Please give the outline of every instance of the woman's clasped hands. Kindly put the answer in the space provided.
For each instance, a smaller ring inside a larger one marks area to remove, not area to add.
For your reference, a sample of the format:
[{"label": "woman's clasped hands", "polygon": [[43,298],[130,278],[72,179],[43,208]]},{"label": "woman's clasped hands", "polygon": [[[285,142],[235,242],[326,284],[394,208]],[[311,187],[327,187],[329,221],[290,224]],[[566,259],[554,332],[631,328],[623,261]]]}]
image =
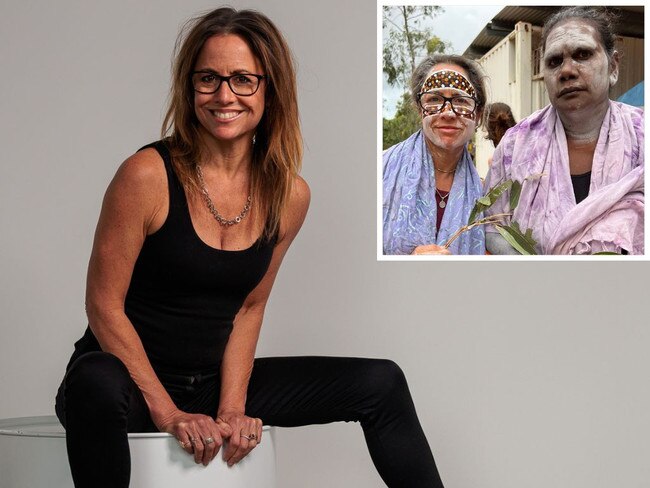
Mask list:
[{"label": "woman's clasped hands", "polygon": [[230,428],[232,433],[227,442],[223,454],[223,459],[231,466],[237,463],[252,451],[256,446],[260,444],[262,436],[262,429],[263,423],[261,419],[248,417],[242,413],[231,412],[220,413],[217,419]]},{"label": "woman's clasped hands", "polygon": [[206,415],[183,412],[179,410],[158,426],[161,431],[166,432],[174,436],[183,450],[194,457],[195,462],[207,466],[217,455],[223,445],[223,459],[230,466],[236,464],[248,454],[260,443],[262,434],[262,420],[237,413],[222,413],[215,419]]}]

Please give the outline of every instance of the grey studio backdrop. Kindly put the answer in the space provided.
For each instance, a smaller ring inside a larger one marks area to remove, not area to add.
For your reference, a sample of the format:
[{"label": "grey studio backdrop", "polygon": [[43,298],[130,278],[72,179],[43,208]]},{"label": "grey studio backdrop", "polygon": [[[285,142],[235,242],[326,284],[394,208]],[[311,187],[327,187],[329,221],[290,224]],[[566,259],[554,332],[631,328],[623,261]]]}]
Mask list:
[{"label": "grey studio backdrop", "polygon": [[[260,355],[352,355],[394,358],[406,372],[422,422],[448,488],[647,488],[650,477],[649,333],[646,319],[648,263],[502,262],[376,262],[376,4],[371,1],[266,1],[235,2],[235,6],[260,8],[282,28],[297,57],[301,113],[306,148],[303,174],[312,187],[312,205],[304,228],[287,256],[271,298],[258,351]],[[0,351],[0,417],[53,415],[53,398],[74,342],[86,325],[83,306],[85,271],[103,192],[119,163],[141,146],[157,138],[167,92],[171,52],[180,23],[195,13],[218,6],[196,0],[86,2],[67,0],[57,2],[3,1],[0,14],[0,125],[2,172],[0,180],[0,301],[2,308]],[[358,424],[336,424],[278,431],[280,486],[284,488],[382,487],[373,468]]]}]

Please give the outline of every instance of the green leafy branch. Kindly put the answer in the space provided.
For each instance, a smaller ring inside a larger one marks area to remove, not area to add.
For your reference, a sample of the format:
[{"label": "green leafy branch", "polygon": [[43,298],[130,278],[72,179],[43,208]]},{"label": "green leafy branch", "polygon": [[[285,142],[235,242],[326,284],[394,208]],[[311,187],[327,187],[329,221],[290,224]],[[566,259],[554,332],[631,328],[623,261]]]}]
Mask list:
[{"label": "green leafy branch", "polygon": [[[505,225],[505,217],[511,217],[514,210],[518,204],[522,186],[522,183],[514,180],[507,180],[502,183],[495,186],[490,189],[487,194],[477,200],[474,207],[471,212],[468,220],[468,224],[457,230],[443,246],[447,248],[463,233],[477,226],[492,224],[506,241],[521,254],[526,255],[537,255],[535,248],[536,242],[532,236],[532,229],[522,231],[517,222],[513,222],[509,225]],[[491,207],[508,191],[510,191],[510,212],[490,215],[490,216],[478,219],[480,214]]]}]

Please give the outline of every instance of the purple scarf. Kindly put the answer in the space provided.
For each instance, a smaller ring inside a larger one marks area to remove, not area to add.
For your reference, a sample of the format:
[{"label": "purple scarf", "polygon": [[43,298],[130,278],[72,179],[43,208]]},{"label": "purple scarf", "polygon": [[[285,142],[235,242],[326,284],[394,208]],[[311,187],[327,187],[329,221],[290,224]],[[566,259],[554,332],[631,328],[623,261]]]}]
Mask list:
[{"label": "purple scarf", "polygon": [[[603,121],[593,159],[589,196],[576,205],[569,169],[568,149],[564,128],[555,109],[550,105],[526,118],[508,131],[495,152],[493,162],[485,183],[486,189],[508,178],[523,182],[527,176],[544,175],[524,182],[519,202],[512,218],[523,229],[531,228],[540,254],[591,254],[604,251],[617,252],[624,248],[631,254],[644,254],[644,139],[643,110],[616,102],[610,101],[610,106]],[[509,212],[509,196],[507,194],[485,213],[492,214]],[[492,227],[487,232],[497,232]]]},{"label": "purple scarf", "polygon": [[[458,164],[447,202],[440,229],[436,228],[437,206],[435,195],[435,175],[432,158],[426,147],[424,135],[419,131],[402,142],[386,150],[383,155],[383,254],[410,254],[416,246],[431,244],[443,245],[455,231],[467,223],[471,211],[477,198],[482,195],[481,182],[466,147]],[[462,235],[452,243],[449,250],[453,254],[485,254],[484,232],[482,227],[476,227]]]}]

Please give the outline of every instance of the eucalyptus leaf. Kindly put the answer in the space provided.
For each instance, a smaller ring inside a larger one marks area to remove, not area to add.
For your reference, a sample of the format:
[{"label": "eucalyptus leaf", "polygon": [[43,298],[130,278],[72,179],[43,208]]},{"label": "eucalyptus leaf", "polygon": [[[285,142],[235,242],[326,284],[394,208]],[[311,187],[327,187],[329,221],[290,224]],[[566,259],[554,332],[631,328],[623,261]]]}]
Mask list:
[{"label": "eucalyptus leaf", "polygon": [[520,182],[515,180],[512,185],[510,195],[510,210],[512,213],[518,204],[521,192],[522,186]]},{"label": "eucalyptus leaf", "polygon": [[504,192],[510,189],[513,183],[512,180],[507,180],[502,183],[490,189],[486,195],[478,199],[477,200],[469,216],[468,225],[470,225],[475,222],[477,216],[484,211],[492,206]]},{"label": "eucalyptus leaf", "polygon": [[517,223],[513,222],[510,226],[499,225],[495,225],[498,231],[507,242],[522,255],[536,255],[537,253],[535,249],[536,242],[532,237],[532,229],[527,229],[526,233],[522,233]]},{"label": "eucalyptus leaf", "polygon": [[526,229],[525,233],[522,233],[520,226],[517,222],[513,221],[511,227],[517,231],[521,235],[524,240],[524,244],[529,254],[533,255],[537,254],[536,248],[537,242],[533,237],[531,228]]},{"label": "eucalyptus leaf", "polygon": [[510,227],[504,227],[500,225],[494,225],[502,237],[518,252],[523,255],[528,254],[524,248],[523,248],[512,234],[512,231]]}]

